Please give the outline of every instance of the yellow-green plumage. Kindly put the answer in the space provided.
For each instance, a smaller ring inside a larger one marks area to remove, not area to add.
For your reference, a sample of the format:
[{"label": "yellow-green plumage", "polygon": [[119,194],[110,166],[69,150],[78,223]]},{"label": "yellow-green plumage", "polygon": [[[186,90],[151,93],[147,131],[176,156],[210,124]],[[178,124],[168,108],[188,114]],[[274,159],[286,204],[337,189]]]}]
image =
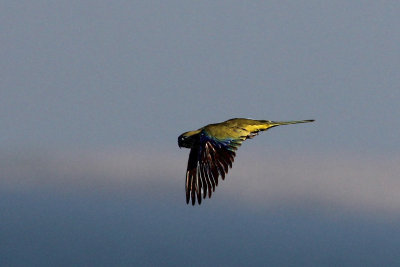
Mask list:
[{"label": "yellow-green plumage", "polygon": [[300,123],[311,122],[312,120],[295,121],[281,122],[274,122],[266,120],[257,120],[241,118],[235,118],[219,123],[214,124],[210,124],[200,129],[204,129],[212,136],[219,139],[230,138],[244,138],[253,133],[256,133],[260,131],[264,131],[272,127],[283,125]]},{"label": "yellow-green plumage", "polygon": [[241,118],[235,118],[220,123],[210,124],[194,131],[186,132],[179,136],[177,144],[181,147],[191,148],[186,176],[186,199],[188,204],[191,198],[193,206],[197,200],[200,205],[201,200],[207,196],[211,197],[211,190],[214,191],[217,184],[219,175],[223,180],[230,166],[231,167],[235,156],[235,152],[244,140],[255,137],[260,131],[264,131],[275,126],[302,123],[311,122],[315,120],[292,121],[280,122],[265,120],[257,120]]}]

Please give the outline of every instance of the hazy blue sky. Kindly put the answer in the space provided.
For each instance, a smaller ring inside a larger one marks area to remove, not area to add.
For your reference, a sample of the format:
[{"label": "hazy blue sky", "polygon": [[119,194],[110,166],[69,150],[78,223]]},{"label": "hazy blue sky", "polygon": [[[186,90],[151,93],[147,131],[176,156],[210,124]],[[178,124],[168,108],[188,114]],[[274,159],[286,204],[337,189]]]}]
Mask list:
[{"label": "hazy blue sky", "polygon": [[[399,177],[400,143],[400,2],[389,1],[3,1],[0,5],[0,142],[0,256],[4,264],[76,265],[145,264],[170,265],[287,264],[302,265],[395,265],[398,261],[400,237],[400,181]],[[240,148],[236,162],[226,181],[220,184],[211,200],[205,201],[201,207],[188,207],[184,202],[184,179],[188,150],[178,150],[177,137],[180,133],[233,117],[279,120],[316,119],[316,123],[276,128],[246,143]]]}]

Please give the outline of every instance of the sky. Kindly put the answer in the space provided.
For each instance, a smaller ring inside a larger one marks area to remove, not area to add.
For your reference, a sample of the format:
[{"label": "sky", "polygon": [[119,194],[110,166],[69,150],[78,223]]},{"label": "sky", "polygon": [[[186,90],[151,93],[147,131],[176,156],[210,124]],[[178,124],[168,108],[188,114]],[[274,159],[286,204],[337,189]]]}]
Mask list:
[{"label": "sky", "polygon": [[[0,250],[2,265],[80,266],[143,265],[288,265],[395,266],[399,264],[400,188],[399,172],[400,148],[400,72],[400,4],[394,1],[58,1],[3,1],[0,5]],[[316,119],[314,123],[277,127],[243,144],[225,181],[221,182],[212,197],[195,207],[185,205],[184,178],[189,150],[177,148],[177,138],[181,133],[235,117],[275,120]]]}]

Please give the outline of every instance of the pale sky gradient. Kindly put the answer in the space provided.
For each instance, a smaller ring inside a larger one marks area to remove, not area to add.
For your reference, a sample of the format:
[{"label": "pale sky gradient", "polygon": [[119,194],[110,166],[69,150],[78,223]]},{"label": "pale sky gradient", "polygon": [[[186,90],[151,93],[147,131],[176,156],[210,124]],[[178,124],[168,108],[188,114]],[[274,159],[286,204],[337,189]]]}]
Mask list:
[{"label": "pale sky gradient", "polygon": [[[181,132],[234,117],[245,117],[278,120],[317,119],[316,125],[282,130],[272,142],[279,147],[288,142],[293,142],[297,149],[304,149],[306,144],[317,150],[347,150],[399,154],[400,113],[400,55],[399,51],[400,35],[400,3],[389,1],[384,3],[373,1],[271,1],[247,3],[242,1],[130,1],[91,1],[83,2],[65,1],[54,3],[46,1],[4,1],[1,5],[1,61],[0,100],[1,148],[30,147],[34,148],[119,146],[132,147],[143,145],[172,147],[176,145],[176,138]],[[257,142],[262,146],[271,145],[266,137]]]},{"label": "pale sky gradient", "polygon": [[[397,266],[400,245],[400,185],[399,181],[400,139],[400,2],[393,1],[52,1],[3,1],[0,5],[0,228],[0,265],[99,266],[143,264],[166,265],[273,265]],[[234,117],[279,120],[316,119],[314,123],[275,128],[243,144],[227,179],[219,185],[212,199],[195,208],[184,203],[184,176],[189,150],[177,148],[177,136],[183,132]]]}]

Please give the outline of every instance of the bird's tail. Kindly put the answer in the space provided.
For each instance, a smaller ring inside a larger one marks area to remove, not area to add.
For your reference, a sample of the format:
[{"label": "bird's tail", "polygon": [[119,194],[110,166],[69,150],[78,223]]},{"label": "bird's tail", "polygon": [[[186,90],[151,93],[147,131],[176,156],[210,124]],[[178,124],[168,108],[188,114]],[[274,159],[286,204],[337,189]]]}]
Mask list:
[{"label": "bird's tail", "polygon": [[239,125],[239,126],[247,131],[246,133],[247,137],[247,138],[251,138],[258,134],[259,131],[265,131],[271,128],[282,125],[296,124],[301,123],[313,122],[315,120],[311,120],[291,121],[279,121],[259,120],[248,120],[246,124],[244,125]]},{"label": "bird's tail", "polygon": [[283,125],[295,124],[302,123],[306,123],[315,121],[313,120],[302,120],[300,121],[277,121],[279,122],[275,121],[266,121],[270,126],[271,127]]}]

